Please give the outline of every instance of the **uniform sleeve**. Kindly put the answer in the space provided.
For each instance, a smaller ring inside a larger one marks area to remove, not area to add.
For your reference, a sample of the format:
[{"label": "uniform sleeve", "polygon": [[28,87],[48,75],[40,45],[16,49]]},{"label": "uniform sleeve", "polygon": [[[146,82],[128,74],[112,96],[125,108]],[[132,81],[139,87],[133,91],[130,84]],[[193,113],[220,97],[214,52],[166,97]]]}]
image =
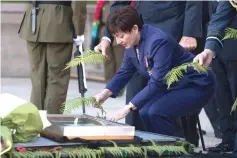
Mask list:
[{"label": "uniform sleeve", "polygon": [[[110,10],[110,12],[115,9],[122,6],[130,5],[131,1],[116,1],[111,5]],[[109,38],[110,38],[111,42],[113,40],[113,36],[109,33],[106,26],[103,28],[105,28],[103,34],[103,36],[105,36]]]},{"label": "uniform sleeve", "polygon": [[210,23],[208,27],[208,32],[206,41],[205,45],[205,49],[209,49],[215,52],[219,52],[220,50],[223,46],[222,41],[221,41],[224,35],[224,30],[228,25],[231,21],[236,12],[235,10],[230,3],[231,2],[225,1],[220,1],[217,7],[216,11],[212,16]]},{"label": "uniform sleeve", "polygon": [[124,88],[124,87],[128,82],[136,71],[136,69],[131,60],[126,54],[127,54],[125,50],[123,61],[121,66],[119,70],[108,84],[107,83],[106,89],[108,89],[113,93],[112,97],[116,97],[119,93],[122,88]]},{"label": "uniform sleeve", "polygon": [[152,70],[152,74],[148,83],[146,87],[137,94],[131,101],[131,103],[135,106],[140,109],[146,103],[161,90],[166,90],[166,86],[164,80],[164,78],[167,73],[171,68],[172,61],[172,57],[175,50],[175,45],[171,44],[166,40],[158,40],[153,43],[152,49],[153,59],[154,64]]},{"label": "uniform sleeve", "polygon": [[185,12],[184,21],[183,36],[187,36],[196,38],[198,37],[202,37],[202,3],[201,1],[187,1],[186,3]]},{"label": "uniform sleeve", "polygon": [[74,24],[75,33],[78,35],[83,35],[85,30],[86,19],[87,13],[86,6],[87,2],[85,1],[72,1],[73,17],[73,26]]}]

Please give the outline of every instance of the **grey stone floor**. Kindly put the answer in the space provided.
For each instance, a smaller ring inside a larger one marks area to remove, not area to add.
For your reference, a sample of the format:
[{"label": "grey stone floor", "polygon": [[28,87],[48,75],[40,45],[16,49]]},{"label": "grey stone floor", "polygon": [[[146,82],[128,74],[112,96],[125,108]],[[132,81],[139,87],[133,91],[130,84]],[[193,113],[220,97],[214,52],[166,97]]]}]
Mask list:
[{"label": "grey stone floor", "polygon": [[[9,93],[17,96],[21,98],[26,100],[30,100],[31,84],[30,78],[1,78],[1,93]],[[213,146],[221,142],[221,140],[214,137],[214,135],[213,130],[207,117],[204,111],[202,110],[199,117],[200,119],[201,125],[204,130],[208,132],[205,136],[204,134],[204,140],[207,148],[208,147]],[[121,108],[125,105],[125,96],[123,96],[115,99],[109,98],[104,104],[104,108],[106,112],[110,115],[111,115]],[[99,92],[105,87],[105,83],[98,82],[92,81],[87,81],[88,92],[87,90],[86,95],[87,96],[92,96]],[[71,79],[70,81],[67,99],[72,99],[80,96],[79,92],[78,91],[78,87],[77,80],[75,79]],[[93,108],[86,107],[86,114],[94,116],[96,116],[99,111]],[[80,108],[73,113],[79,114],[82,113],[82,109]],[[124,120],[119,121],[124,123]]]}]

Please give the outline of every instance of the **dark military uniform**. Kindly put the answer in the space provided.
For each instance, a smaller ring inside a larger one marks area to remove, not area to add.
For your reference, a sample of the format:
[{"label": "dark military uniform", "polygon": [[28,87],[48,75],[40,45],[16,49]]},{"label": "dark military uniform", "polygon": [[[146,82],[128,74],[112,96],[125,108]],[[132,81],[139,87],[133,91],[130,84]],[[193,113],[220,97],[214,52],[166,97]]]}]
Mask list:
[{"label": "dark military uniform", "polygon": [[232,151],[233,149],[236,132],[236,121],[237,111],[231,113],[231,108],[237,96],[237,58],[236,47],[237,41],[234,39],[230,39],[222,40],[225,32],[223,31],[227,26],[236,30],[237,28],[237,17],[236,8],[232,7],[231,3],[227,1],[220,1],[216,9],[216,13],[212,15],[212,18],[208,27],[208,33],[205,45],[205,48],[214,51],[216,54],[216,58],[212,62],[212,68],[216,75],[218,83],[218,88],[216,92],[216,104],[219,110],[220,116],[220,130],[222,134],[222,141],[218,146],[209,148],[209,150],[214,151],[221,152],[219,151],[225,152]]},{"label": "dark military uniform", "polygon": [[47,110],[47,112],[56,114],[60,112],[60,106],[66,99],[67,92],[70,75],[70,69],[62,71],[65,66],[71,59],[73,44],[73,38],[74,30],[77,35],[82,35],[84,33],[86,14],[86,2],[80,1],[41,1],[37,1],[38,12],[37,10],[36,31],[34,35],[32,32],[32,26],[31,11],[33,6],[29,3],[27,6],[18,32],[21,38],[27,41],[27,47],[29,55],[31,73],[32,91],[30,101],[37,106],[39,110]]}]

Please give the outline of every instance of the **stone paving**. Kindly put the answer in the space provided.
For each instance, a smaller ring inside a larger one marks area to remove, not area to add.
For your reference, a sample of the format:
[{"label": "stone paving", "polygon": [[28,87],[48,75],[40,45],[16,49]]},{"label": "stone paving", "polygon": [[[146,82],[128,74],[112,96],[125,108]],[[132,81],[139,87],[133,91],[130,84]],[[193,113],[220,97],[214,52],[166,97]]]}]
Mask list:
[{"label": "stone paving", "polygon": [[[30,78],[1,78],[1,93],[9,93],[17,96],[21,98],[26,100],[30,100],[31,84]],[[221,142],[221,140],[214,137],[214,135],[213,130],[209,121],[204,111],[202,110],[199,116],[202,128],[203,129],[208,133],[204,135],[204,139],[206,147],[214,146],[215,145]],[[107,113],[111,115],[119,109],[123,107],[125,103],[125,96],[123,96],[115,99],[109,98],[104,104],[104,108]],[[91,81],[87,81],[88,92],[87,90],[86,95],[87,96],[92,96],[99,92],[105,87],[105,83],[101,82]],[[71,79],[70,81],[67,99],[72,99],[80,96],[79,92],[78,91],[78,87],[77,80],[75,79]],[[99,111],[94,108],[87,107],[86,110],[86,114],[94,116],[96,116]],[[82,109],[80,108],[74,111],[75,114],[80,114],[82,113]],[[200,149],[201,142],[198,144],[200,144],[198,149]],[[124,122],[124,119],[119,122]]]}]

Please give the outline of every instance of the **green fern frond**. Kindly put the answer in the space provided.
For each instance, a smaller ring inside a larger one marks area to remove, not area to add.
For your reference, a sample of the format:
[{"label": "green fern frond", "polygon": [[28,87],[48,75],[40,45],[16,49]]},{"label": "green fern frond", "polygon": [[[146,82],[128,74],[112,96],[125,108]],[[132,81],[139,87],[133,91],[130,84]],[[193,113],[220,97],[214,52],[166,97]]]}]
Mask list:
[{"label": "green fern frond", "polygon": [[221,40],[225,40],[230,38],[237,39],[237,30],[232,28],[226,28],[225,31],[225,35],[223,39]]},{"label": "green fern frond", "polygon": [[119,149],[125,154],[123,155],[127,155],[124,157],[132,157],[137,156],[135,157],[140,157],[144,156],[144,154],[142,148],[138,147],[119,147]]},{"label": "green fern frond", "polygon": [[193,67],[194,69],[195,70],[200,73],[203,72],[207,72],[207,68],[203,66],[202,66],[195,62],[196,63],[191,62],[189,63],[185,63],[179,66],[175,67],[167,73],[164,79],[166,80],[167,88],[168,89],[169,89],[171,85],[175,82],[178,82],[183,76],[184,78],[184,76],[183,72],[187,73],[187,68],[189,67]]},{"label": "green fern frond", "polygon": [[107,59],[106,57],[99,52],[97,52],[89,50],[89,51],[84,52],[83,55],[77,57],[73,59],[68,63],[67,63],[65,68],[64,69],[64,70],[69,68],[72,67],[79,65],[83,63],[83,64],[94,63],[104,63]]},{"label": "green fern frond", "polygon": [[86,148],[73,148],[75,149],[69,148],[68,149],[66,148],[61,151],[66,154],[71,158],[77,157],[90,158],[101,158],[103,157],[103,153],[99,150]]},{"label": "green fern frond", "polygon": [[86,106],[95,106],[100,109],[101,109],[103,115],[103,113],[106,113],[101,105],[101,103],[97,103],[95,98],[93,97],[87,97],[83,98],[78,98],[67,101],[61,105],[61,112],[70,113],[76,109],[77,108],[82,106],[84,102],[85,107]]},{"label": "green fern frond", "polygon": [[187,155],[188,155],[188,153],[184,148],[183,146],[170,146],[167,145],[163,146],[147,146],[143,148],[145,148],[149,151],[152,151],[156,153],[160,156],[162,156],[165,152],[178,154],[180,155],[184,155],[182,154]]},{"label": "green fern frond", "polygon": [[11,154],[12,154],[13,157],[21,158],[22,157],[26,158],[39,157],[43,157],[54,158],[54,156],[51,152],[43,151],[36,151],[32,152],[34,151],[29,151],[21,152],[15,151],[13,150]]},{"label": "green fern frond", "polygon": [[115,157],[125,157],[144,156],[144,153],[141,147],[136,147],[132,145],[131,145],[124,147],[119,147],[115,142],[111,141],[108,142],[111,142],[113,145],[113,147],[101,147],[100,149],[108,153],[109,153]]},{"label": "green fern frond", "polygon": [[235,111],[237,107],[237,97],[232,107],[231,112]]},{"label": "green fern frond", "polygon": [[174,145],[177,146],[183,146],[185,150],[189,153],[192,153],[195,147],[195,145],[190,143],[186,141],[177,141],[177,143],[176,141]]}]

